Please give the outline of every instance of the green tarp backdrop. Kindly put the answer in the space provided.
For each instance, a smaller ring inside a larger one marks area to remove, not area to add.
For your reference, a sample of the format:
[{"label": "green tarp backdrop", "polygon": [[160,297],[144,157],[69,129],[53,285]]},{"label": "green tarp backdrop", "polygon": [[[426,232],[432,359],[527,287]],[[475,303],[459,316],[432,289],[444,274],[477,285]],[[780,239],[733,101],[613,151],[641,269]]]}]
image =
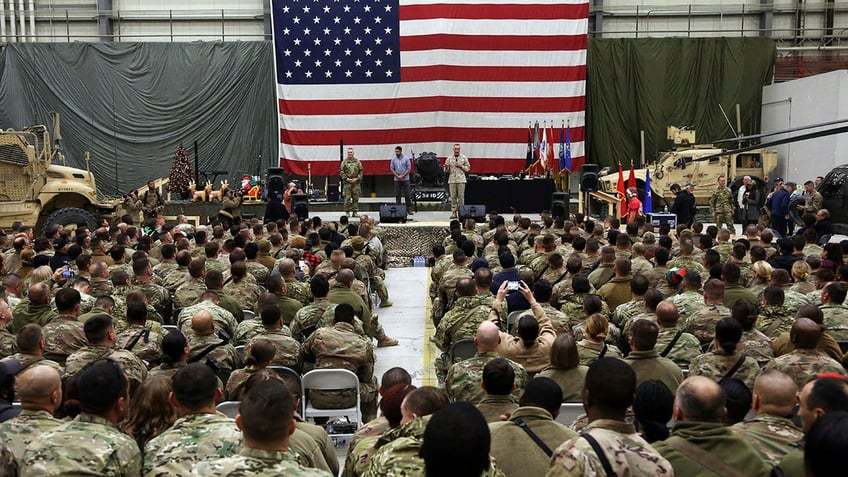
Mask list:
[{"label": "green tarp backdrop", "polygon": [[587,56],[588,73],[587,84],[587,161],[602,166],[614,166],[620,161],[627,169],[632,160],[637,166],[640,153],[640,130],[645,130],[646,160],[651,162],[660,151],[669,149],[672,145],[666,138],[667,125],[696,127],[698,143],[703,143],[734,136],[719,106],[723,107],[735,130],[736,124],[735,104],[741,105],[742,133],[749,134],[760,132],[760,116],[763,86],[771,83],[776,53],[774,42],[767,38],[650,38],[646,39],[594,39],[589,41]]}]

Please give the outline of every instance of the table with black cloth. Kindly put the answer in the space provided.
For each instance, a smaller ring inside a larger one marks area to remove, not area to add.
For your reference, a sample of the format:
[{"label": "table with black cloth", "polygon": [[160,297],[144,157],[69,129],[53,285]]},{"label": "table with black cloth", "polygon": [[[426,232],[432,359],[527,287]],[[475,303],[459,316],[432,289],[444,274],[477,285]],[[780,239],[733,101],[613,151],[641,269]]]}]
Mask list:
[{"label": "table with black cloth", "polygon": [[549,210],[551,206],[551,196],[555,189],[554,181],[550,179],[531,179],[527,180],[469,180],[466,185],[465,196],[465,205],[485,205],[487,213],[493,211],[503,214],[516,212],[523,213],[538,213],[544,210]]}]

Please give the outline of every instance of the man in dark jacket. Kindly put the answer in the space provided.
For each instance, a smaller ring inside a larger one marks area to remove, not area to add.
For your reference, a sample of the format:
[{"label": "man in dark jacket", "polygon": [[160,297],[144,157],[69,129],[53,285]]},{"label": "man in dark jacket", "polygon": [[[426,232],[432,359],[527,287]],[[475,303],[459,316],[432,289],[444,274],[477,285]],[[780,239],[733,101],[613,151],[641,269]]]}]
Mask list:
[{"label": "man in dark jacket", "polygon": [[771,228],[779,233],[781,237],[787,236],[787,218],[789,211],[790,192],[784,188],[782,178],[777,178],[775,189],[766,202],[766,207],[770,210],[771,224]]},{"label": "man in dark jacket", "polygon": [[11,403],[14,401],[14,385],[15,375],[21,368],[21,362],[16,359],[7,359],[0,362],[0,422],[4,422],[20,414],[20,410],[13,407]]},{"label": "man in dark jacket", "polygon": [[671,211],[677,215],[677,225],[685,224],[687,227],[692,225],[696,213],[695,200],[692,190],[695,185],[691,183],[687,183],[683,191],[678,184],[672,184],[671,189],[676,195]]}]

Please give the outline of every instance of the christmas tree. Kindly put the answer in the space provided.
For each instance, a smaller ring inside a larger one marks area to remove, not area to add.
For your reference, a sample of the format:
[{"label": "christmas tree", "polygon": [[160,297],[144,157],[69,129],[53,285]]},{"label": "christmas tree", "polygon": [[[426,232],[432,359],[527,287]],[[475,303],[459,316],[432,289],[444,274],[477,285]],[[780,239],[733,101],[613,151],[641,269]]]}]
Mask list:
[{"label": "christmas tree", "polygon": [[168,192],[175,194],[182,200],[187,200],[191,198],[189,188],[190,183],[193,179],[193,174],[188,151],[180,145],[177,150],[174,156],[174,161],[169,178]]}]

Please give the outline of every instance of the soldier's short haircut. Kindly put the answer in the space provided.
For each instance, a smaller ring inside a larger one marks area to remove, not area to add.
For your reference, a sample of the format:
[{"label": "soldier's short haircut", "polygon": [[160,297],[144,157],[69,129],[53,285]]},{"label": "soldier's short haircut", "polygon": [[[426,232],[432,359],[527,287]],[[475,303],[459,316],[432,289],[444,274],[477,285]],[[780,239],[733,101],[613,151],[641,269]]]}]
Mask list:
[{"label": "soldier's short haircut", "polygon": [[352,324],[354,321],[355,311],[352,305],[346,303],[342,303],[337,305],[334,311],[334,323],[342,322]]},{"label": "soldier's short haircut", "polygon": [[4,277],[3,282],[3,286],[6,288],[12,288],[23,282],[22,278],[18,274],[14,273],[9,273]]},{"label": "soldier's short haircut", "polygon": [[745,255],[748,253],[749,245],[748,241],[745,239],[739,239],[733,246],[732,250],[732,254],[736,259],[740,260],[744,259]]},{"label": "soldier's short haircut", "polygon": [[718,300],[724,298],[725,287],[724,283],[720,280],[714,279],[709,279],[704,286],[704,294],[706,298],[713,300]]},{"label": "soldier's short haircut", "polygon": [[582,261],[578,256],[570,256],[566,261],[566,269],[570,274],[574,275],[580,272],[583,268]]},{"label": "soldier's short haircut", "polygon": [[433,416],[425,429],[420,453],[425,465],[425,476],[430,477],[452,475],[482,475],[490,466],[489,454],[491,439],[486,420],[475,406],[467,402],[456,402],[445,407]]},{"label": "soldier's short haircut", "polygon": [[129,274],[124,270],[120,269],[111,274],[111,281],[114,286],[126,286],[129,279]]},{"label": "soldier's short haircut", "polygon": [[515,377],[515,373],[511,365],[506,359],[500,358],[495,358],[487,363],[484,367],[482,378],[487,394],[503,396],[511,393],[514,387]]},{"label": "soldier's short haircut", "polygon": [[230,268],[232,277],[239,280],[244,279],[247,273],[246,265],[244,261],[238,261],[233,263],[232,263]]},{"label": "soldier's short haircut", "polygon": [[126,318],[129,323],[142,323],[146,321],[147,315],[147,308],[144,303],[136,302],[127,303]]},{"label": "soldier's short haircut", "polygon": [[105,296],[98,297],[94,303],[93,307],[102,309],[107,310],[115,305],[115,301],[112,297],[108,295],[103,295]]},{"label": "soldier's short haircut", "polygon": [[684,277],[684,283],[687,289],[692,290],[696,290],[700,288],[701,284],[701,276],[699,272],[691,270],[687,270],[686,274]]},{"label": "soldier's short haircut", "polygon": [[504,252],[499,255],[499,259],[500,263],[503,268],[511,268],[515,266],[515,259],[514,255],[510,252]]},{"label": "soldier's short haircut", "polygon": [[662,293],[655,289],[648,289],[644,295],[645,305],[649,310],[655,311],[659,303],[663,301],[664,297]]},{"label": "soldier's short haircut", "polygon": [[76,387],[81,409],[84,412],[100,416],[106,415],[120,397],[128,398],[128,391],[127,378],[119,363],[111,359],[102,359],[85,368],[76,378]]},{"label": "soldier's short haircut", "polygon": [[580,252],[584,251],[587,245],[587,240],[580,236],[578,236],[573,238],[572,245],[575,251],[579,251]]},{"label": "soldier's short haircut", "polygon": [[782,288],[775,286],[769,286],[764,289],[763,296],[764,302],[769,305],[784,305],[785,295],[784,291]]},{"label": "soldier's short haircut", "polygon": [[196,278],[201,278],[205,269],[205,260],[201,258],[196,258],[198,259],[194,259],[190,262],[188,267],[191,277]]},{"label": "soldier's short haircut", "polygon": [[125,253],[125,249],[119,244],[115,244],[110,248],[108,252],[110,257],[115,261],[120,261],[124,257]]},{"label": "soldier's short haircut", "polygon": [[811,411],[818,408],[822,409],[826,413],[844,411],[848,411],[848,383],[844,378],[830,377],[818,377],[813,379],[813,384],[808,395],[806,402],[807,409]]},{"label": "soldier's short haircut", "polygon": [[336,276],[336,280],[340,283],[348,286],[353,283],[355,277],[353,271],[346,268],[344,268],[339,270]]},{"label": "soldier's short haircut", "polygon": [[772,282],[777,286],[781,286],[788,285],[791,279],[788,271],[784,269],[780,268],[776,268],[772,270],[770,277]]},{"label": "soldier's short haircut", "polygon": [[57,310],[60,314],[73,312],[74,308],[81,303],[81,296],[78,290],[71,288],[62,288],[56,293],[55,302]]},{"label": "soldier's short haircut", "polygon": [[220,296],[216,291],[210,290],[206,290],[200,297],[200,301],[214,301],[219,300]]},{"label": "soldier's short haircut", "polygon": [[808,475],[818,476],[833,475],[835,470],[844,466],[844,452],[848,445],[848,412],[840,411],[826,414],[817,419],[805,436],[804,455],[805,468]]},{"label": "soldier's short haircut", "polygon": [[30,323],[21,328],[16,335],[16,342],[18,349],[21,353],[33,354],[37,354],[39,350],[40,342],[44,337],[43,329],[37,323]]},{"label": "soldier's short haircut", "polygon": [[821,309],[814,305],[808,304],[804,304],[799,307],[796,314],[796,319],[801,318],[807,318],[813,321],[818,324],[823,324],[824,317],[823,313]]},{"label": "soldier's short haircut", "polygon": [[539,407],[546,410],[553,416],[557,415],[561,406],[563,395],[561,387],[556,382],[549,378],[545,377],[537,377],[529,381],[524,392],[519,401],[521,406],[530,406]]},{"label": "soldier's short haircut", "polygon": [[476,295],[477,291],[476,286],[472,278],[464,277],[457,280],[455,289],[460,297],[472,297]]},{"label": "soldier's short haircut", "polygon": [[658,325],[654,321],[641,319],[635,321],[632,326],[633,349],[637,351],[648,351],[653,350],[656,345],[659,329]]},{"label": "soldier's short haircut", "polygon": [[[242,249],[237,248],[232,250],[229,255],[228,260],[231,265],[237,262],[242,261],[246,261],[247,257],[245,253]],[[237,236],[241,238],[241,235]]]},{"label": "soldier's short haircut", "polygon": [[261,321],[264,326],[270,326],[275,325],[280,322],[282,315],[279,306],[274,305],[263,307],[261,311]]},{"label": "soldier's short haircut", "polygon": [[726,283],[730,284],[734,284],[738,283],[741,277],[741,269],[737,263],[730,261],[725,263],[722,269],[722,276]]},{"label": "soldier's short haircut", "polygon": [[146,258],[137,260],[132,263],[132,268],[134,275],[139,276],[145,274],[150,266],[150,261]]},{"label": "soldier's short haircut", "polygon": [[490,288],[493,281],[493,274],[491,270],[486,266],[479,268],[474,272],[474,282],[476,287],[483,289],[483,288],[488,289]]},{"label": "soldier's short haircut", "polygon": [[832,303],[839,304],[843,304],[845,300],[848,289],[844,282],[832,282],[825,285],[825,290],[830,297]]},{"label": "soldier's short haircut", "polygon": [[448,398],[444,390],[430,386],[423,386],[407,395],[402,404],[402,408],[406,410],[408,414],[415,414],[420,417],[432,414],[448,404]]},{"label": "soldier's short haircut", "polygon": [[401,367],[393,367],[386,371],[382,376],[380,381],[380,385],[383,390],[386,390],[397,384],[403,384],[408,385],[412,383],[412,378],[408,371]]},{"label": "soldier's short haircut", "polygon": [[575,293],[589,293],[590,289],[590,283],[587,276],[583,274],[576,274],[572,279],[572,288]]},{"label": "soldier's short haircut", "polygon": [[632,367],[624,361],[616,358],[604,357],[595,361],[590,365],[586,375],[585,388],[589,393],[593,404],[601,408],[622,412],[632,405],[636,386],[636,374]]},{"label": "soldier's short haircut", "polygon": [[749,253],[754,263],[764,260],[766,260],[767,255],[766,251],[764,247],[757,245],[753,245],[750,249]]},{"label": "soldier's short haircut", "polygon": [[549,302],[551,297],[552,291],[552,287],[549,281],[544,279],[540,279],[533,284],[533,294],[536,300],[541,303],[545,303]]},{"label": "soldier's short haircut", "polygon": [[[708,378],[696,376],[684,380],[678,388],[676,394],[675,403],[680,409],[687,421],[708,422],[720,422],[724,411],[726,402],[726,395],[723,389],[714,381]],[[696,389],[705,387],[709,389]]]},{"label": "soldier's short haircut", "polygon": [[219,290],[223,287],[224,283],[223,273],[219,270],[209,270],[206,274],[204,278],[204,283],[207,289],[212,290]]},{"label": "soldier's short haircut", "polygon": [[[252,379],[247,383],[239,409],[241,417],[242,431],[246,438],[265,444],[282,442],[288,436],[296,404],[296,398],[281,379]],[[275,416],[269,420],[268,416]]]},{"label": "soldier's short haircut", "polygon": [[270,275],[266,284],[268,288],[269,292],[275,293],[282,290],[285,283],[284,278],[280,275]]},{"label": "soldier's short haircut", "polygon": [[583,300],[583,305],[584,311],[586,315],[592,315],[597,313],[601,313],[603,309],[603,303],[601,299],[598,295],[586,295]]},{"label": "soldier's short haircut", "polygon": [[175,364],[179,362],[187,345],[187,339],[180,331],[175,330],[166,334],[163,338],[161,346],[163,354],[163,362],[169,364]]},{"label": "soldier's short haircut", "polygon": [[197,362],[188,364],[180,369],[173,377],[173,392],[176,399],[180,406],[188,410],[196,410],[210,405],[214,405],[216,393],[218,386],[218,380],[213,370],[205,364]]},{"label": "soldier's short haircut", "polygon": [[721,260],[720,254],[716,250],[710,249],[704,252],[704,262],[705,268],[710,269],[715,265],[720,264]]},{"label": "soldier's short haircut", "polygon": [[50,290],[48,286],[43,282],[39,282],[30,286],[28,290],[28,295],[31,303],[40,304],[47,303],[50,295]]},{"label": "soldier's short haircut", "polygon": [[638,296],[644,296],[649,287],[649,283],[648,278],[641,274],[636,274],[632,279],[630,283],[631,292]]},{"label": "soldier's short haircut", "polygon": [[725,406],[727,411],[726,424],[731,425],[743,421],[746,415],[751,409],[753,398],[752,392],[743,381],[734,377],[727,377],[720,380],[719,385],[725,392],[726,398],[726,402]]},{"label": "soldier's short haircut", "polygon": [[665,266],[670,258],[669,250],[666,247],[658,246],[654,251],[654,258],[658,266]]},{"label": "soldier's short haircut", "polygon": [[720,348],[727,354],[731,354],[735,352],[738,344],[742,336],[742,328],[740,323],[736,320],[729,317],[721,319],[716,325],[715,330],[715,337]]},{"label": "soldier's short haircut", "polygon": [[310,289],[313,296],[319,298],[326,297],[329,291],[329,281],[324,274],[319,273],[314,276],[310,281]]},{"label": "soldier's short haircut", "polygon": [[[190,252],[186,250],[181,250],[175,253],[176,260],[177,266],[182,266],[189,267],[190,272],[190,265],[192,261],[192,257]],[[163,257],[167,258],[164,253],[164,248],[171,244],[166,244],[163,248]],[[206,264],[201,261],[204,265]]]},{"label": "soldier's short haircut", "polygon": [[219,246],[217,242],[209,242],[204,245],[204,253],[207,258],[214,258],[219,250]]},{"label": "soldier's short haircut", "polygon": [[126,295],[125,301],[128,306],[131,303],[141,303],[147,305],[146,301],[146,297],[143,291],[139,290],[134,290]]},{"label": "soldier's short haircut", "polygon": [[104,313],[91,316],[84,324],[84,332],[89,345],[96,345],[102,343],[107,337],[108,331],[113,328],[113,321],[111,316]]}]

